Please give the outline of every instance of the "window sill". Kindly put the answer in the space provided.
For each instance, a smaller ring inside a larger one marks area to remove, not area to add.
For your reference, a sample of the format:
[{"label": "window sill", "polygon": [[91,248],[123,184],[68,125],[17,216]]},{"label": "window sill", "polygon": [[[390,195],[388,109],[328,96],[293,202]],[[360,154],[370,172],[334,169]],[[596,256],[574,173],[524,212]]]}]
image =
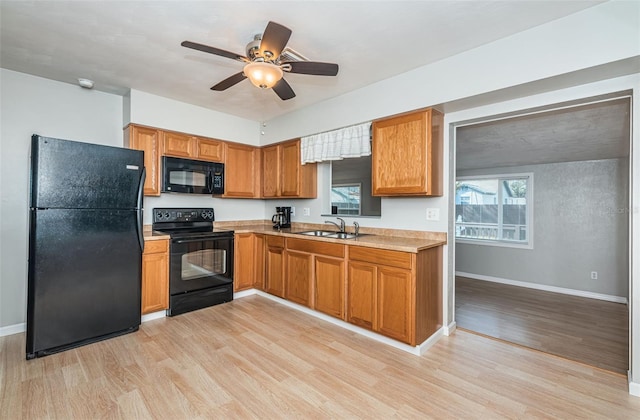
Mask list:
[{"label": "window sill", "polygon": [[527,243],[520,243],[504,241],[488,240],[477,240],[469,239],[455,238],[456,244],[460,243],[461,244],[478,245],[491,246],[511,248],[522,249],[533,249],[533,244],[531,240]]}]

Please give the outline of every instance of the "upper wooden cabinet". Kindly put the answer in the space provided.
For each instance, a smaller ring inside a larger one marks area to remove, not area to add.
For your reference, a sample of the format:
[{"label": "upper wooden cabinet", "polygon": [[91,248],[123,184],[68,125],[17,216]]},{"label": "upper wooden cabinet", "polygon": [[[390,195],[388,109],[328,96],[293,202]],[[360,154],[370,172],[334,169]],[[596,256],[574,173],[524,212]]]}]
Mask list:
[{"label": "upper wooden cabinet", "polygon": [[442,180],[443,126],[443,114],[433,108],[410,113],[373,122],[372,159],[372,180],[374,196],[441,196],[443,192]]},{"label": "upper wooden cabinet", "polygon": [[261,177],[260,170],[260,151],[257,147],[233,143],[225,143],[225,192],[223,197],[238,198],[256,198],[260,196],[260,181]]},{"label": "upper wooden cabinet", "polygon": [[161,192],[161,155],[163,132],[157,129],[133,125],[130,125],[125,128],[124,135],[124,145],[129,148],[144,151],[144,163],[146,170],[146,176],[144,186],[144,196],[159,196]]},{"label": "upper wooden cabinet", "polygon": [[217,140],[197,137],[182,133],[170,132],[165,132],[163,150],[163,155],[209,161],[220,162],[224,162],[224,142]]},{"label": "upper wooden cabinet", "polygon": [[317,198],[317,163],[301,165],[300,140],[297,139],[262,148],[262,166],[263,170],[262,189],[262,198],[288,197],[295,198]]}]

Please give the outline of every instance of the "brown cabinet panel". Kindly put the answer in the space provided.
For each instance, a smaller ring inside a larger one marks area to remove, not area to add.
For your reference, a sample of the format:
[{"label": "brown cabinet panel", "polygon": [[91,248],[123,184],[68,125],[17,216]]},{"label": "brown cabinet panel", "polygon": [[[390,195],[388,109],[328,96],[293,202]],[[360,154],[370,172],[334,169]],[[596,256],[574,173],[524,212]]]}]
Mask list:
[{"label": "brown cabinet panel", "polygon": [[310,306],[310,295],[312,275],[312,255],[291,250],[286,250],[286,272],[285,277],[286,281],[285,298],[289,300],[306,306]]},{"label": "brown cabinet panel", "polygon": [[365,261],[379,265],[384,265],[408,269],[412,269],[412,254],[405,252],[395,251],[380,249],[351,246],[349,250],[349,256],[351,260]]},{"label": "brown cabinet panel", "polygon": [[300,141],[293,141],[281,145],[281,152],[282,164],[280,176],[281,195],[284,196],[298,197],[301,193],[301,189],[300,180],[301,176],[300,169],[301,165],[300,161],[301,157],[300,152]]},{"label": "brown cabinet panel", "polygon": [[234,292],[252,288],[255,280],[254,278],[255,272],[255,254],[254,235],[251,233],[236,233],[234,239]]},{"label": "brown cabinet panel", "polygon": [[224,197],[238,197],[253,198],[259,196],[259,182],[260,178],[258,174],[259,166],[259,149],[251,146],[247,146],[238,144],[226,143],[225,150],[225,190]]},{"label": "brown cabinet panel", "polygon": [[373,195],[378,196],[408,195],[433,196],[442,196],[442,174],[443,114],[433,109],[428,109],[373,122],[372,159],[372,173]]},{"label": "brown cabinet panel", "polygon": [[288,197],[293,198],[316,198],[317,194],[317,163],[302,165],[300,151],[300,140],[297,139],[262,148],[262,168],[263,172],[262,185],[262,198]]},{"label": "brown cabinet panel", "polygon": [[350,261],[348,267],[347,315],[347,321],[362,327],[373,330],[377,329],[376,311],[377,313],[377,268],[375,265]]},{"label": "brown cabinet panel", "polygon": [[314,285],[313,289],[315,294],[314,299],[314,309],[327,314],[345,320],[345,264],[344,259],[333,258],[317,255],[314,260]]},{"label": "brown cabinet panel", "polygon": [[378,331],[385,335],[410,344],[412,340],[412,327],[414,323],[412,317],[414,310],[413,304],[412,283],[411,272],[409,271],[385,267],[380,267],[378,271]]},{"label": "brown cabinet panel", "polygon": [[262,181],[262,196],[265,198],[279,197],[280,193],[280,186],[279,179],[280,167],[279,150],[278,146],[268,146],[261,149],[262,157],[263,178]]},{"label": "brown cabinet panel", "polygon": [[261,290],[265,290],[264,282],[265,276],[265,240],[264,235],[260,234],[254,234],[254,246],[255,264],[254,287]]},{"label": "brown cabinet panel", "polygon": [[195,156],[197,159],[217,162],[224,162],[224,149],[225,143],[221,141],[212,139],[196,138],[196,151]]},{"label": "brown cabinet panel", "polygon": [[[284,282],[284,243],[282,240],[279,245],[277,241],[271,239],[273,238],[267,238],[267,242],[265,256],[265,291],[280,297],[284,297],[284,291],[285,287]],[[284,239],[282,238],[274,238],[277,239]]]},{"label": "brown cabinet panel", "polygon": [[164,144],[163,155],[186,158],[194,158],[195,154],[194,145],[195,141],[194,137],[186,134],[171,132],[165,132],[164,139]]},{"label": "brown cabinet panel", "polygon": [[341,244],[316,241],[314,240],[291,238],[287,238],[286,243],[287,250],[288,249],[296,250],[311,253],[343,258],[345,254],[345,246]]},{"label": "brown cabinet panel", "polygon": [[144,186],[144,196],[159,196],[161,192],[161,157],[162,131],[157,129],[133,125],[129,125],[125,130],[124,137],[125,135],[124,143],[126,147],[137,150],[142,150],[144,153],[144,165],[146,169],[146,176]]},{"label": "brown cabinet panel", "polygon": [[145,245],[145,251],[142,257],[142,275],[141,304],[142,314],[168,309],[169,297],[169,269],[168,240],[159,240],[155,241],[147,241]]}]

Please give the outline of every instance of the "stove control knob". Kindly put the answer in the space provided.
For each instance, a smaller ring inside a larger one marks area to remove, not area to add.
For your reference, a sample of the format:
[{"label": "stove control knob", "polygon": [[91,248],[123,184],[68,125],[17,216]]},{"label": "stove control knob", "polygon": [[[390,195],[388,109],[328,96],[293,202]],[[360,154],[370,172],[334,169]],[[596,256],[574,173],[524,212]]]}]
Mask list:
[{"label": "stove control knob", "polygon": [[164,214],[164,218],[167,219],[169,219],[170,215],[170,214],[169,212],[165,212]]}]

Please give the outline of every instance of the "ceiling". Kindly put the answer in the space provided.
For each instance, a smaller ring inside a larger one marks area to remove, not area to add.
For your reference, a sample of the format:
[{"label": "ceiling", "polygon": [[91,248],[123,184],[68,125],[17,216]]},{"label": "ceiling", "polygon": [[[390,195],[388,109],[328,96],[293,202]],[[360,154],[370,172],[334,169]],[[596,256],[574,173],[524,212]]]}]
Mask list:
[{"label": "ceiling", "polygon": [[621,98],[589,103],[480,123],[457,128],[456,133],[456,171],[514,166],[619,158],[629,156],[630,136],[630,97]]},{"label": "ceiling", "polygon": [[[79,77],[95,80],[95,90],[124,95],[130,88],[257,121],[264,121],[371,84],[596,5],[602,1],[561,0],[461,1],[259,1],[10,1],[0,0],[0,64],[3,68],[74,84]],[[255,88],[246,80],[222,92],[211,91],[209,87],[243,69],[240,62],[181,47],[180,43],[186,39],[244,55],[246,44],[263,31],[270,19],[293,30],[288,46],[311,60],[337,63],[341,67],[337,77],[286,74],[285,78],[297,94],[292,100],[282,101],[272,92]]]}]

